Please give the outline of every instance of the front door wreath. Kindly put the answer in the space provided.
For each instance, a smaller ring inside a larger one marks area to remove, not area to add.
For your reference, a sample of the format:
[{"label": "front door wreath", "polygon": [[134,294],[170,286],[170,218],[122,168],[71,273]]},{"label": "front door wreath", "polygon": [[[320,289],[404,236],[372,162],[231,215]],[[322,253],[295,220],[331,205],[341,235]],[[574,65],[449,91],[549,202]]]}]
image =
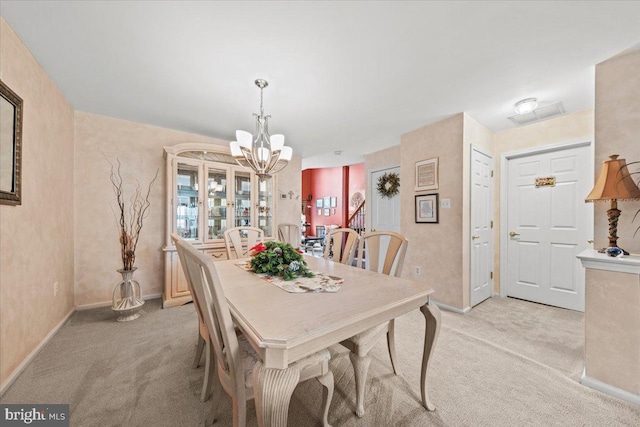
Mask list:
[{"label": "front door wreath", "polygon": [[399,193],[400,179],[398,173],[385,173],[378,179],[377,186],[377,190],[380,195],[384,198],[391,198]]}]

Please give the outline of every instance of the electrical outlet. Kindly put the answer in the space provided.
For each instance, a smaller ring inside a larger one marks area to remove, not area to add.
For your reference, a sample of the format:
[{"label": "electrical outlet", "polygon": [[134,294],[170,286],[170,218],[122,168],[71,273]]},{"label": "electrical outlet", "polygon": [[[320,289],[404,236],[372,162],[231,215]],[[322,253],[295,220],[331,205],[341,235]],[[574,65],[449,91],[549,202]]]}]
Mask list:
[{"label": "electrical outlet", "polygon": [[441,208],[442,208],[446,209],[451,208],[451,200],[449,199],[442,199],[441,202]]},{"label": "electrical outlet", "polygon": [[421,276],[422,271],[420,266],[416,266],[414,270],[414,273],[416,277]]},{"label": "electrical outlet", "polygon": [[59,287],[58,286],[58,282],[54,282],[53,287],[53,291],[54,297],[57,296],[58,291]]}]

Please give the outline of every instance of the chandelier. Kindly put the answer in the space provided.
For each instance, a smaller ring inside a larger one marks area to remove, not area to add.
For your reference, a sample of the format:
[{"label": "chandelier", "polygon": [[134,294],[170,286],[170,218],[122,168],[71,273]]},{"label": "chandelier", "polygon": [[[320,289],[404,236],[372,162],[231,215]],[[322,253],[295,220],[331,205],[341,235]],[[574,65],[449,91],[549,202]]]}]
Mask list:
[{"label": "chandelier", "polygon": [[268,86],[268,82],[262,79],[258,79],[254,82],[260,90],[260,115],[254,114],[256,118],[256,134],[255,139],[251,133],[240,130],[236,130],[236,137],[237,141],[230,142],[231,155],[235,158],[236,162],[247,169],[252,169],[261,180],[269,177],[286,167],[292,156],[292,148],[284,145],[284,135],[278,134],[270,136],[268,130],[268,123],[269,115],[265,116],[263,109],[263,89]]}]

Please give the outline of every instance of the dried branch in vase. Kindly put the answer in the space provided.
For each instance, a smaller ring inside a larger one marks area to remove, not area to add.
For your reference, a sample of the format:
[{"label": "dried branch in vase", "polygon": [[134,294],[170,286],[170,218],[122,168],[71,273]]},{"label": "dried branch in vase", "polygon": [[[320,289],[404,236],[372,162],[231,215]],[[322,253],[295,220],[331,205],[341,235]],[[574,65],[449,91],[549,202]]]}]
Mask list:
[{"label": "dried branch in vase", "polygon": [[144,193],[138,180],[133,194],[129,200],[129,207],[126,203],[123,188],[123,181],[121,173],[121,162],[116,158],[117,167],[107,159],[111,167],[110,178],[119,209],[119,239],[121,250],[121,255],[123,266],[123,270],[133,270],[135,262],[135,253],[142,228],[144,220],[149,214],[150,203],[149,196],[153,185],[158,177],[159,169],[156,170],[156,174],[149,184]]}]

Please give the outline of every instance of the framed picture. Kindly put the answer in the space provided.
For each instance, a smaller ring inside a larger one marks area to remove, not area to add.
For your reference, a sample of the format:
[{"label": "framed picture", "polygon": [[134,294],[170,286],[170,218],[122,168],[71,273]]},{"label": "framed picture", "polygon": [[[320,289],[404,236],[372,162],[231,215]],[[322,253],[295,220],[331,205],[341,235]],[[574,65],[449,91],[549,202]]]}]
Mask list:
[{"label": "framed picture", "polygon": [[22,134],[23,112],[23,100],[0,80],[0,117],[2,117],[2,132],[0,132],[0,159],[2,159],[0,170],[0,204],[13,205],[21,205],[22,201],[22,166],[21,162],[22,156]]},{"label": "framed picture", "polygon": [[324,197],[324,208],[329,208],[330,206],[330,197]]},{"label": "framed picture", "polygon": [[330,206],[332,207],[330,208],[336,208],[337,206],[337,197],[331,197],[330,202],[331,202]]},{"label": "framed picture", "polygon": [[415,195],[415,223],[438,223],[438,193],[433,194],[419,195]]},{"label": "framed picture", "polygon": [[332,211],[331,214],[334,215],[336,214],[336,208],[332,208],[331,211]]},{"label": "framed picture", "polygon": [[324,216],[329,216],[330,214],[330,210],[329,208],[325,208],[324,211]]},{"label": "framed picture", "polygon": [[438,157],[421,161],[415,163],[415,191],[433,190],[438,189],[439,182]]},{"label": "framed picture", "polygon": [[317,211],[318,216],[322,216],[322,210],[320,207]]},{"label": "framed picture", "polygon": [[322,208],[323,206],[323,200],[322,198],[318,198],[316,201],[316,207],[318,208]]}]

